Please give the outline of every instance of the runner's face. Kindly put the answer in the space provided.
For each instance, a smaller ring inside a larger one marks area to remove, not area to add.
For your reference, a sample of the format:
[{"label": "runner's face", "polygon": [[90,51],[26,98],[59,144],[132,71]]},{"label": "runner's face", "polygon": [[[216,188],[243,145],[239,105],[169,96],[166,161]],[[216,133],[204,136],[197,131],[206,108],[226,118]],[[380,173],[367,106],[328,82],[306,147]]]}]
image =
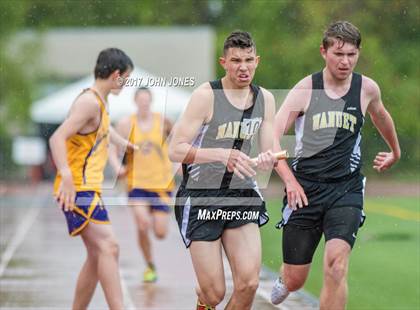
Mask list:
[{"label": "runner's face", "polygon": [[219,61],[222,66],[226,71],[226,75],[231,82],[236,86],[240,88],[246,87],[250,85],[254,76],[255,72],[259,62],[259,56],[256,55],[254,48],[229,48],[223,57],[220,57]]},{"label": "runner's face", "polygon": [[320,49],[322,57],[325,59],[327,69],[335,79],[340,80],[344,80],[348,78],[353,71],[357,63],[359,55],[359,49],[355,45],[345,42],[343,45],[343,42],[336,39],[334,39],[334,44],[327,48],[326,50],[322,45]]},{"label": "runner's face", "polygon": [[112,73],[110,76],[111,81],[112,85],[111,93],[115,95],[118,95],[121,91],[126,83],[126,81],[131,73],[132,71],[132,69],[128,69],[122,74],[121,75],[119,70],[118,70]]},{"label": "runner's face", "polygon": [[150,111],[151,106],[151,102],[152,102],[150,94],[146,91],[142,91],[138,92],[135,98],[135,103],[139,111],[144,113]]}]

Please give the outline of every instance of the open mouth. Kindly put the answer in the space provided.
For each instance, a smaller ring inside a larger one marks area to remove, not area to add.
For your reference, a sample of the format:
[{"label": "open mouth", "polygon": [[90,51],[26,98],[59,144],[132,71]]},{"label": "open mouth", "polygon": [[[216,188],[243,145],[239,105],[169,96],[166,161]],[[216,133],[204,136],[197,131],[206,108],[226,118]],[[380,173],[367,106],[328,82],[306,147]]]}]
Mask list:
[{"label": "open mouth", "polygon": [[240,74],[239,76],[239,80],[244,81],[250,80],[249,79],[249,75],[245,74]]}]

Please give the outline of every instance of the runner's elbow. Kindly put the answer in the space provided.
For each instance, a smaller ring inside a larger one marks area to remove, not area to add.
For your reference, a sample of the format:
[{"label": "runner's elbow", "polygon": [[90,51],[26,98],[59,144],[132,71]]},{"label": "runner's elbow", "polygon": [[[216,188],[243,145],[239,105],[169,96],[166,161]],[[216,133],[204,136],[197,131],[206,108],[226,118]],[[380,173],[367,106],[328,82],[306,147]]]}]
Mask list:
[{"label": "runner's elbow", "polygon": [[170,145],[168,152],[169,158],[172,162],[182,162],[182,159],[184,158],[181,158],[180,153],[177,149],[177,147],[175,146]]},{"label": "runner's elbow", "polygon": [[53,149],[56,143],[57,137],[57,132],[55,132],[49,139],[49,145],[50,149]]}]

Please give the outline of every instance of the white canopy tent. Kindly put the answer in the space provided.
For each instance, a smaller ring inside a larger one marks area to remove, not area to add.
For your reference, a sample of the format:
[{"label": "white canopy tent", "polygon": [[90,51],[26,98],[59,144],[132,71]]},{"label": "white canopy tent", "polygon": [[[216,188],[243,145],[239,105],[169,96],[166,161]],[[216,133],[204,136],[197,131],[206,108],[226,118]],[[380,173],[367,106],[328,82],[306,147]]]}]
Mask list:
[{"label": "white canopy tent", "polygon": [[[38,123],[57,124],[61,123],[65,118],[69,110],[71,105],[79,93],[84,89],[92,85],[94,80],[92,76],[88,76],[80,80],[71,84],[66,87],[33,103],[30,111],[32,120]],[[153,97],[153,102],[152,109],[163,114],[170,119],[175,120],[188,102],[191,93],[183,89],[165,86],[159,87],[150,87]],[[135,107],[133,101],[134,93],[137,87],[133,86],[126,86],[118,96],[109,95],[109,105],[111,120],[116,121],[125,116],[135,111]],[[149,73],[140,69],[135,69],[130,76],[128,83],[132,82],[138,86],[146,86],[147,81],[154,80],[156,82],[157,78]]]}]

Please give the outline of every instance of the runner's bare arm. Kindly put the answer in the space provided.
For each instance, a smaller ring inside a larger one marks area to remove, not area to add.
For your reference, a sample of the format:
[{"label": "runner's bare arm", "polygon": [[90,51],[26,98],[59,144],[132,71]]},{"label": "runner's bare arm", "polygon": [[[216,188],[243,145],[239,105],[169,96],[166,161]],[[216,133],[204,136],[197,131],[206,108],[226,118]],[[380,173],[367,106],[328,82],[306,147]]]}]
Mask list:
[{"label": "runner's bare arm", "polygon": [[186,163],[201,163],[221,161],[222,153],[220,149],[213,149],[197,148],[192,146],[192,142],[196,137],[199,132],[201,126],[210,120],[212,111],[213,101],[213,94],[210,85],[207,83],[202,85],[194,91],[188,104],[184,112],[181,117],[174,126],[171,140],[169,146],[169,156],[172,161]]},{"label": "runner's bare arm", "polygon": [[261,88],[262,94],[264,97],[264,116],[259,133],[259,141],[260,153],[257,159],[257,166],[258,168],[266,171],[272,169],[274,164],[277,160],[274,155],[273,150],[273,128],[275,109],[275,100],[273,94],[265,89]]},{"label": "runner's bare arm", "polygon": [[[116,145],[111,143],[109,147],[109,161],[114,171],[118,177],[124,176],[126,172],[125,168],[122,164],[122,160],[120,159],[121,155],[125,153],[125,149],[121,148]],[[130,126],[131,122],[129,116],[120,120],[117,124],[115,129],[118,134],[125,139],[129,139],[130,130]]]},{"label": "runner's bare arm", "polygon": [[72,210],[75,197],[75,188],[73,182],[72,174],[67,159],[66,140],[81,131],[90,122],[98,118],[100,114],[100,109],[95,98],[88,95],[81,95],[74,103],[68,116],[50,138],[49,143],[53,159],[58,171],[62,178],[62,182],[56,195],[56,199],[58,200],[60,207],[64,207],[64,210]]},{"label": "runner's bare arm", "polygon": [[309,104],[312,91],[311,89],[312,85],[312,81],[311,76],[307,76],[296,84],[289,92],[281,106],[275,117],[274,124],[274,138],[277,143],[275,143],[275,150],[276,152],[280,150],[280,146],[278,142],[282,139],[283,135],[288,132],[298,116],[305,112]]},{"label": "runner's bare arm", "polygon": [[[303,79],[297,84],[290,91],[276,115],[274,122],[274,151],[278,153],[281,149],[280,142],[284,134],[288,132],[296,119],[300,114],[305,112],[309,104],[312,91],[312,80],[310,76]],[[286,187],[288,206],[294,209],[308,205],[308,201],[303,189],[299,184],[290,169],[286,161],[281,160],[275,169],[276,171],[283,181]]]},{"label": "runner's bare arm", "polygon": [[275,100],[273,94],[265,89],[261,88],[262,93],[264,97],[265,108],[264,111],[264,118],[259,132],[260,150],[261,152],[265,152],[269,150],[272,151],[273,149],[273,130],[275,110]]},{"label": "runner's bare arm", "polygon": [[173,162],[194,163],[221,162],[226,165],[229,170],[235,172],[239,177],[244,178],[243,174],[250,176],[255,175],[255,171],[250,166],[250,158],[245,154],[238,150],[218,148],[197,148],[192,145],[192,141],[196,138],[201,126],[210,121],[212,116],[214,95],[209,83],[205,83],[193,92],[191,99],[180,119],[175,125],[169,147],[169,157]]},{"label": "runner's bare arm", "polygon": [[110,142],[114,144],[119,150],[121,149],[126,150],[126,149],[130,150],[134,150],[134,151],[138,149],[138,147],[130,142],[125,138],[120,135],[113,127],[114,126],[109,126],[109,128]]},{"label": "runner's bare arm", "polygon": [[164,138],[167,139],[170,135],[173,128],[173,124],[169,119],[165,118],[164,117],[163,124],[163,130]]},{"label": "runner's bare arm", "polygon": [[60,126],[56,130],[49,140],[50,147],[55,165],[60,173],[70,171],[67,160],[66,140],[79,132],[91,121],[97,118],[100,113],[100,109],[96,100],[90,96],[83,95],[77,98],[72,107],[68,116]]},{"label": "runner's bare arm", "polygon": [[381,97],[380,87],[372,80],[364,77],[365,88],[367,94],[370,99],[367,107],[367,111],[369,114],[373,123],[389,147],[392,152],[379,152],[373,162],[373,168],[379,172],[383,171],[389,168],[400,159],[401,152],[397,135],[393,120],[391,116],[384,106]]},{"label": "runner's bare arm", "polygon": [[[172,131],[174,126],[172,121],[166,118],[164,118],[163,121],[163,138],[162,143],[165,142],[169,145],[170,141],[172,137]],[[174,175],[176,174],[181,176],[182,174],[181,163],[177,162],[178,163],[173,162],[172,165],[172,170]]]}]

